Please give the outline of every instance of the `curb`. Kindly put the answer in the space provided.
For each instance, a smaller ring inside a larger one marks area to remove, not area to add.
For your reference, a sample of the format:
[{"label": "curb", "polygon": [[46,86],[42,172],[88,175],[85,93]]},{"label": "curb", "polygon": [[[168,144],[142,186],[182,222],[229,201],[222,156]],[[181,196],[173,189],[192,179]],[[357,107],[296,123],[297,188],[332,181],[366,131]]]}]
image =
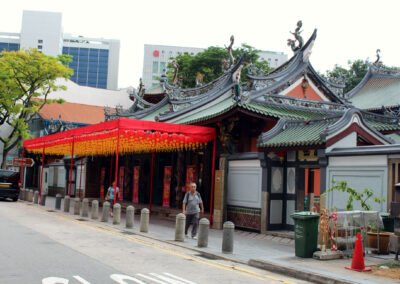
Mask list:
[{"label": "curb", "polygon": [[285,275],[306,281],[310,281],[314,283],[327,284],[354,284],[358,282],[349,281],[344,279],[337,279],[337,278],[302,270],[288,266],[284,266],[279,264],[262,260],[251,259],[248,261],[248,265],[254,267],[266,270],[280,274]]}]

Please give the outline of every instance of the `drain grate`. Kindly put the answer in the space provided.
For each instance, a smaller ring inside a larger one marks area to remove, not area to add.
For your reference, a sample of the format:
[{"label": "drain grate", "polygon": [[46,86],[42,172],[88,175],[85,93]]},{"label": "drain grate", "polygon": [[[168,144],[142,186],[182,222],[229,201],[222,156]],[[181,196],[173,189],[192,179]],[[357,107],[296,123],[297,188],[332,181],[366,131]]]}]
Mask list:
[{"label": "drain grate", "polygon": [[81,218],[79,218],[77,219],[76,220],[83,222],[88,220]]},{"label": "drain grate", "polygon": [[127,231],[124,231],[120,233],[123,233],[121,234],[130,235],[137,235],[135,233]]},{"label": "drain grate", "polygon": [[214,255],[206,253],[201,253],[203,254],[196,254],[195,256],[201,257],[209,260],[215,260],[220,259],[220,258]]},{"label": "drain grate", "polygon": [[47,212],[57,212],[54,210],[47,210]]}]

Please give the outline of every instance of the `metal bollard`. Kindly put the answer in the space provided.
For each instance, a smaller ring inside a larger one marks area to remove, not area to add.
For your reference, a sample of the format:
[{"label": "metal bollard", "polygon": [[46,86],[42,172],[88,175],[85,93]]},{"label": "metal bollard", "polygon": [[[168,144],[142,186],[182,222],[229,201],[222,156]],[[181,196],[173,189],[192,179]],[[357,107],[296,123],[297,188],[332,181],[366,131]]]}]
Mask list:
[{"label": "metal bollard", "polygon": [[223,232],[222,251],[224,253],[233,253],[234,233],[235,224],[229,221],[228,221],[223,224]]},{"label": "metal bollard", "polygon": [[77,196],[74,200],[74,215],[80,215],[80,198],[78,197]]},{"label": "metal bollard", "polygon": [[32,189],[28,191],[28,200],[26,201],[31,202],[33,201],[33,190]]},{"label": "metal bollard", "polygon": [[98,200],[93,200],[92,202],[91,219],[93,219],[97,220],[98,218],[99,204]]},{"label": "metal bollard", "polygon": [[101,220],[103,222],[108,222],[110,206],[110,203],[107,201],[103,203],[102,217]]},{"label": "metal bollard", "polygon": [[178,215],[177,213],[176,220],[175,237],[175,241],[179,241],[183,242],[184,240],[185,235],[184,234],[186,217],[183,213],[179,213]]},{"label": "metal bollard", "polygon": [[140,232],[144,232],[146,233],[148,232],[149,218],[149,210],[147,208],[143,208],[141,211],[140,222]]},{"label": "metal bollard", "polygon": [[82,202],[82,212],[81,216],[84,217],[88,217],[89,215],[89,200],[86,198],[84,198]]},{"label": "metal bollard", "polygon": [[119,203],[115,203],[113,207],[113,223],[114,225],[118,225],[120,224],[121,214],[121,205]]},{"label": "metal bollard", "polygon": [[40,198],[40,204],[41,206],[45,206],[46,200],[46,198],[47,194],[42,194]]},{"label": "metal bollard", "polygon": [[70,196],[66,195],[64,198],[64,212],[69,213],[70,209]]},{"label": "metal bollard", "polygon": [[57,194],[56,196],[55,207],[56,210],[60,210],[61,208],[61,202],[62,196],[61,194]]},{"label": "metal bollard", "polygon": [[134,222],[134,216],[135,208],[131,205],[127,207],[126,212],[126,228],[133,228]]},{"label": "metal bollard", "polygon": [[206,218],[202,218],[199,222],[198,241],[198,247],[207,247],[208,245],[209,226],[210,224],[209,220]]},{"label": "metal bollard", "polygon": [[35,191],[34,194],[33,202],[34,204],[38,204],[39,192],[37,191]]}]

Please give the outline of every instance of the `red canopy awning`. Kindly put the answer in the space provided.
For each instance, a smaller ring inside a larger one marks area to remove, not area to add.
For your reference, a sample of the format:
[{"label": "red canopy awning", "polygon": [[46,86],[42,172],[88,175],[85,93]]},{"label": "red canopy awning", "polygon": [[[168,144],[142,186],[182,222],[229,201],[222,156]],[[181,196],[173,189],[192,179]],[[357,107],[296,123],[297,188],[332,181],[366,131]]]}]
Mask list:
[{"label": "red canopy awning", "polygon": [[[43,153],[43,149],[46,154],[63,155],[67,155],[71,154],[71,147],[74,143],[74,154],[79,156],[96,155],[106,155],[113,154],[117,152],[122,153],[161,152],[188,149],[196,149],[201,147],[206,143],[216,137],[216,132],[214,128],[158,122],[153,122],[123,118],[79,128],[55,134],[24,141],[23,145],[29,152],[38,153]],[[119,152],[117,149],[117,144],[119,134]]]}]

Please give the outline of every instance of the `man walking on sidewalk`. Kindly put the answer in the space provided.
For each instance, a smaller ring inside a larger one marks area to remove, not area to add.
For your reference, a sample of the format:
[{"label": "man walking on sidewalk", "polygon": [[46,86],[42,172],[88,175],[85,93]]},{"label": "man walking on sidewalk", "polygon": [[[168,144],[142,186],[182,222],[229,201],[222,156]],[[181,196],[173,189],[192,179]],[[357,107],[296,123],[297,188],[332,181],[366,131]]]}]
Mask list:
[{"label": "man walking on sidewalk", "polygon": [[[196,183],[190,183],[190,191],[186,193],[183,202],[183,212],[186,216],[185,235],[187,238],[188,234],[188,228],[192,223],[192,228],[191,235],[193,239],[197,239],[196,235],[198,226],[199,218],[199,212],[204,213],[204,208],[200,193],[196,191],[197,186]],[[201,206],[201,211],[200,209]]]}]

